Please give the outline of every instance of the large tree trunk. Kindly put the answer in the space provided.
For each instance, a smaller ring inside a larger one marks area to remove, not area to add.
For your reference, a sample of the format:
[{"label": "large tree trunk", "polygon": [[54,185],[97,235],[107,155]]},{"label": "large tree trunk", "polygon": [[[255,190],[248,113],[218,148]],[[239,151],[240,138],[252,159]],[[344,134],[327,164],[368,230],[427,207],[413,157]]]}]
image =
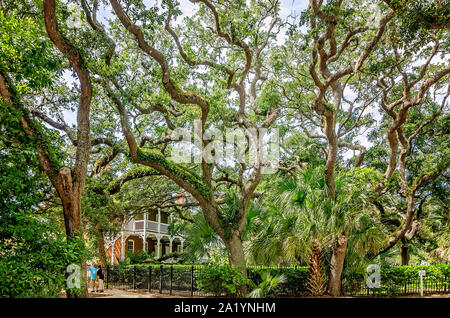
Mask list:
[{"label": "large tree trunk", "polygon": [[99,260],[100,258],[100,263],[103,269],[105,269],[107,264],[107,260],[105,248],[104,239],[104,232],[102,228],[101,227],[97,227],[96,232],[96,241],[98,250]]},{"label": "large tree trunk", "polygon": [[[225,241],[225,243],[228,253],[230,265],[236,268],[246,277],[247,277],[246,261],[242,242],[241,237],[234,231],[232,231],[231,237]],[[247,286],[242,286],[238,288],[238,296],[244,296],[247,292]]]},{"label": "large tree trunk", "polygon": [[[52,184],[55,188],[62,202],[66,235],[69,242],[74,239],[80,234],[81,228],[81,194],[83,183],[79,182],[74,185],[71,170],[66,167],[56,170],[54,159],[45,146],[46,139],[39,139],[39,132],[23,107],[18,101],[10,81],[8,81],[7,75],[0,72],[0,92],[2,101],[23,112],[23,114],[20,118],[20,123],[26,134],[37,138],[36,148],[39,160],[44,170]],[[81,285],[81,290],[80,297],[88,297],[87,289],[85,285],[85,274],[82,270],[80,279]],[[77,297],[78,295],[68,292],[67,297]],[[85,267],[82,260],[80,265]],[[40,143],[44,143],[43,147]]]},{"label": "large tree trunk", "polygon": [[325,117],[325,128],[327,139],[328,146],[327,147],[327,159],[325,169],[325,174],[329,197],[334,200],[336,197],[335,171],[335,166],[337,158],[338,146],[338,139],[335,132],[335,115],[333,114]]},{"label": "large tree trunk", "polygon": [[[74,201],[64,202],[63,206],[64,218],[66,234],[68,241],[73,240],[81,236],[81,224],[77,215],[79,215],[75,212],[79,207],[81,202]],[[80,266],[81,267],[80,276],[80,293],[78,294],[70,292],[70,290],[66,289],[66,294],[68,298],[76,298],[80,297],[83,298],[87,298],[88,296],[87,276],[86,275],[87,270],[86,261],[82,255]]]},{"label": "large tree trunk", "polygon": [[[57,22],[56,11],[56,0],[44,0],[43,4],[44,20],[47,34],[53,43],[63,55],[67,56],[71,66],[79,78],[81,91],[79,104],[77,112],[77,130],[75,164],[73,170],[74,178],[72,178],[71,170],[65,167],[59,170],[58,179],[54,184],[63,202],[63,209],[65,220],[65,224],[67,239],[70,240],[81,234],[81,197],[86,177],[90,151],[91,147],[90,136],[90,107],[92,96],[92,89],[89,71],[86,66],[80,51],[68,41],[65,37],[60,34]],[[86,282],[86,263],[82,255],[81,266],[81,297],[88,297]],[[74,297],[68,292],[68,297]]]},{"label": "large tree trunk", "polygon": [[401,265],[407,265],[409,264],[409,260],[410,258],[408,248],[409,248],[409,244],[407,239],[406,238],[402,238],[401,243],[402,241],[401,252]]},{"label": "large tree trunk", "polygon": [[[69,241],[82,236],[81,211],[81,191],[77,188],[73,186],[73,182],[70,168],[64,167],[59,170],[58,181],[56,187],[61,198],[63,206],[64,221],[67,239]],[[81,290],[79,295],[78,295],[67,290],[67,298],[73,298],[81,297],[83,298],[88,297],[87,282],[86,272],[87,270],[85,259],[82,257],[80,266],[81,268],[80,286]]]},{"label": "large tree trunk", "polygon": [[65,229],[68,240],[73,239],[78,236],[81,229],[81,193],[74,190],[71,170],[67,167],[64,167],[59,170],[58,181],[56,185],[57,190],[62,202],[63,208]]},{"label": "large tree trunk", "polygon": [[[327,141],[327,158],[325,169],[326,182],[328,190],[328,196],[334,200],[336,199],[335,166],[337,160],[338,146],[338,137],[336,133],[336,127],[337,113],[340,107],[341,102],[343,94],[342,85],[337,81],[330,84],[333,92],[333,105],[334,109],[325,113],[324,120],[324,129]],[[328,70],[325,71],[328,73]]]},{"label": "large tree trunk", "polygon": [[341,276],[343,268],[347,246],[348,238],[343,235],[341,235],[337,240],[333,249],[330,267],[330,275],[328,285],[328,293],[332,296],[339,296],[341,293]]}]

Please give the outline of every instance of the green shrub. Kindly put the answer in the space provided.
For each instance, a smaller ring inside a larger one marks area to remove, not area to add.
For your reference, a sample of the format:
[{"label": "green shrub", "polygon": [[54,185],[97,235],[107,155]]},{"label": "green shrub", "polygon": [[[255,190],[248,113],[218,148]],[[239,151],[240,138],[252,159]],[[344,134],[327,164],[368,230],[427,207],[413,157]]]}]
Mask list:
[{"label": "green shrub", "polygon": [[[440,264],[438,265],[425,265],[407,266],[385,267],[381,267],[381,287],[373,289],[369,292],[372,294],[384,294],[393,296],[398,295],[403,293],[405,289],[408,291],[414,289],[418,292],[419,284],[419,270],[425,270],[426,274],[424,280],[424,285],[429,284],[441,283],[450,285],[450,264]],[[352,290],[356,291],[360,288],[361,284],[364,286],[367,275],[366,273],[354,273],[350,276],[346,277],[343,283],[343,289],[351,293]]]},{"label": "green shrub", "polygon": [[139,264],[146,260],[150,257],[147,252],[143,251],[134,252],[130,251],[127,251],[126,253],[126,257],[129,261],[130,264]]},{"label": "green shrub", "polygon": [[[430,279],[437,279],[439,280],[445,277],[450,277],[450,264],[439,264],[437,265],[423,265],[407,266],[385,267],[381,267],[381,280],[383,283],[392,281],[395,282],[402,282],[408,280],[417,279],[419,270],[426,270],[426,277]],[[364,280],[366,276],[366,273],[354,273],[346,279],[349,281]]]},{"label": "green shrub", "polygon": [[239,270],[235,268],[230,266],[212,265],[208,265],[203,267],[199,273],[197,280],[198,288],[202,291],[207,293],[211,293],[215,295],[220,295],[225,294],[229,296],[232,295],[236,296],[238,288],[244,286],[248,286],[253,287],[253,282],[248,278],[243,275]]},{"label": "green shrub", "polygon": [[428,265],[406,266],[400,266],[389,268],[381,268],[381,278],[382,282],[393,281],[403,281],[406,279],[417,279],[419,270],[426,270],[426,277],[430,279],[443,279],[445,276],[450,277],[450,264],[441,264],[437,265]]},{"label": "green shrub", "polygon": [[182,264],[186,262],[188,257],[189,256],[185,253],[177,252],[173,252],[164,255],[156,260],[159,262],[162,262],[169,259],[173,259],[175,263]]},{"label": "green shrub", "polygon": [[[0,298],[7,297],[57,297],[60,292],[66,288],[66,272],[68,264],[80,264],[84,249],[84,245],[81,239],[67,242],[65,234],[60,227],[60,221],[50,213],[38,214],[36,208],[43,199],[48,186],[48,181],[43,173],[38,173],[38,161],[36,152],[13,148],[2,148],[0,152]],[[79,288],[70,291],[74,293],[80,292]]]}]

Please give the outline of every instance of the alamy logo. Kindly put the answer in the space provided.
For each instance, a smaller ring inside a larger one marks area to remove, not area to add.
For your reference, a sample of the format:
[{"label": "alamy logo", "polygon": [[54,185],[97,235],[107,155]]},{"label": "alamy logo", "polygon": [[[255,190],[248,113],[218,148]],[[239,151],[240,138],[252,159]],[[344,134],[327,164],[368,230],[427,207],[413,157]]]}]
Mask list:
[{"label": "alamy logo", "polygon": [[368,17],[367,22],[367,26],[370,28],[378,28],[382,17],[382,14],[378,5],[374,4],[370,4],[368,7],[368,12],[372,12],[371,13]]},{"label": "alamy logo", "polygon": [[67,20],[67,26],[72,29],[81,28],[82,25],[81,12],[80,8],[75,4],[74,5],[73,3],[68,5],[68,10],[70,13],[70,15]]},{"label": "alamy logo", "polygon": [[366,273],[369,274],[366,280],[366,284],[368,288],[372,289],[373,288],[380,288],[381,286],[381,281],[380,277],[381,277],[380,265],[376,264],[370,264],[366,269]]},{"label": "alamy logo", "polygon": [[209,128],[202,134],[201,121],[195,121],[193,135],[189,130],[182,128],[178,128],[173,131],[171,135],[171,140],[175,141],[179,141],[173,148],[171,154],[171,160],[177,163],[200,163],[202,159],[209,163],[216,163],[225,166],[231,166],[242,163],[248,163],[254,168],[261,168],[261,174],[273,174],[278,170],[279,158],[279,136],[278,129],[272,129],[269,131],[264,128],[236,129],[228,128],[225,132],[225,137],[222,131],[216,128]]},{"label": "alamy logo", "polygon": [[80,288],[81,274],[81,270],[79,265],[75,264],[71,264],[67,266],[66,271],[69,274],[66,280],[66,284],[68,288]]}]

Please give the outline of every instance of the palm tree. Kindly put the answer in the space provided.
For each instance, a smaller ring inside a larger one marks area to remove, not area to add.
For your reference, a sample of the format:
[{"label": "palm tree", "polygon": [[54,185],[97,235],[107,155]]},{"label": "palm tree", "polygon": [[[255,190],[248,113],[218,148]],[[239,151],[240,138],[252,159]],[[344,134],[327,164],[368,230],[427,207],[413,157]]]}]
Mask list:
[{"label": "palm tree", "polygon": [[252,241],[249,249],[254,262],[275,263],[282,261],[289,263],[307,260],[309,271],[307,286],[309,291],[312,295],[322,295],[326,289],[325,262],[325,254],[331,250],[336,239],[343,234],[349,238],[348,253],[360,252],[371,245],[370,238],[365,233],[375,234],[376,223],[370,215],[368,188],[360,184],[352,173],[339,174],[336,179],[337,196],[335,200],[331,199],[328,195],[323,172],[320,168],[305,170],[299,177],[283,183],[275,194],[272,203],[252,207],[260,209],[260,214],[254,224]]}]

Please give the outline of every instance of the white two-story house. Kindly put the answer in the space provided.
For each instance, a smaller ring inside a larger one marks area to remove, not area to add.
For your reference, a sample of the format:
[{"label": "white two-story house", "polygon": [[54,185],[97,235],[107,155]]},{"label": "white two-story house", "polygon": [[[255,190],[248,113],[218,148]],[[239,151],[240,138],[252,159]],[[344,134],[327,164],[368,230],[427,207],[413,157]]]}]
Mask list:
[{"label": "white two-story house", "polygon": [[123,223],[119,235],[110,240],[107,244],[106,256],[110,260],[111,264],[117,264],[119,260],[124,260],[127,251],[137,252],[144,250],[149,254],[155,251],[155,257],[158,258],[171,252],[183,252],[185,237],[181,235],[170,236],[168,230],[169,217],[168,213],[159,210],[141,214],[127,220]]}]

